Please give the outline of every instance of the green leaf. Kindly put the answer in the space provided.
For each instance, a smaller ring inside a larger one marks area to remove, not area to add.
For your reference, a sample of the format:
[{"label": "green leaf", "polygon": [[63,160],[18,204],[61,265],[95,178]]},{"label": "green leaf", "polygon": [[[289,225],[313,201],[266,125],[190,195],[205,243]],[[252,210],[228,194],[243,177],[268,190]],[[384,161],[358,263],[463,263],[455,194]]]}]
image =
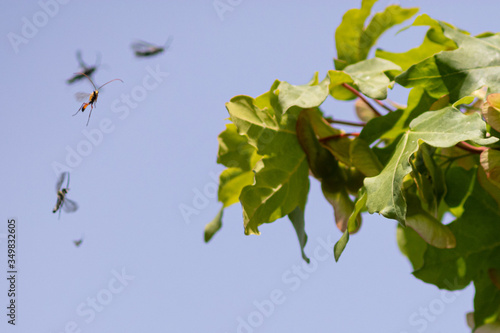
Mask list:
[{"label": "green leaf", "polygon": [[339,259],[347,244],[349,240],[349,232],[347,228],[339,240],[334,246],[334,254],[335,260],[337,263]]},{"label": "green leaf", "polygon": [[367,142],[359,137],[351,142],[350,153],[351,161],[353,166],[355,167],[365,175],[369,177],[373,177],[377,175],[382,171],[383,167],[379,160],[375,154],[370,148]]},{"label": "green leaf", "polygon": [[[367,144],[371,144],[378,139],[382,138],[386,138],[386,134],[394,128],[403,115],[403,110],[397,110],[397,111],[389,113],[380,117],[375,118],[368,122],[364,127],[360,134],[359,138],[363,139]],[[398,132],[401,133],[402,129],[398,129]]]},{"label": "green leaf", "polygon": [[476,169],[466,170],[460,167],[451,167],[445,175],[446,186],[447,190],[444,200],[449,207],[450,211],[456,216],[461,216],[463,212],[463,207],[468,198],[472,193],[474,186]]},{"label": "green leaf", "polygon": [[500,35],[496,34],[492,36],[479,38],[473,37],[450,26],[443,22],[438,23],[445,36],[451,39],[459,46],[457,50],[441,52],[413,66],[396,78],[396,82],[406,87],[424,87],[432,97],[438,98],[445,94],[450,94],[450,102],[454,102],[480,88],[486,84],[489,92],[500,92],[500,84],[497,78],[500,74]]},{"label": "green leaf", "polygon": [[407,20],[418,12],[418,8],[402,8],[398,5],[388,5],[383,12],[376,13],[369,24],[363,32],[360,41],[360,55],[362,59],[366,59],[370,50],[378,39],[386,30]]},{"label": "green leaf", "polygon": [[331,96],[339,100],[351,100],[357,97],[355,94],[343,86],[344,82],[346,84],[353,85],[354,81],[351,76],[346,73],[342,71],[334,70],[328,70],[328,76],[330,80],[329,91]]},{"label": "green leaf", "polygon": [[[482,270],[474,280],[474,284],[476,292],[474,299],[474,320],[476,328],[488,323],[495,321],[500,316],[500,290],[493,282],[490,273],[494,270],[490,269],[488,270]],[[500,261],[500,247],[496,248],[490,256],[490,261],[496,261],[497,268]]]},{"label": "green leaf", "polygon": [[221,229],[222,225],[222,220],[223,212],[224,208],[222,206],[218,213],[212,221],[205,226],[204,237],[205,242],[209,242],[214,235]]},{"label": "green leaf", "polygon": [[295,106],[303,108],[307,108],[321,105],[329,93],[329,85],[330,81],[328,77],[327,77],[320,83],[316,85],[314,80],[305,85],[292,85],[286,82],[281,82],[274,92],[278,97],[279,103],[281,104],[283,113],[285,113],[290,107]]},{"label": "green leaf", "polygon": [[335,61],[335,65],[336,69],[341,70],[346,66],[357,62],[364,59],[360,54],[360,49],[361,37],[363,33],[365,21],[370,14],[372,6],[378,0],[363,0],[362,2],[361,9],[352,9],[347,11],[344,15],[342,21],[336,30],[335,35],[337,58]]},{"label": "green leaf", "polygon": [[354,209],[348,221],[348,226],[339,240],[334,246],[334,256],[337,263],[349,240],[349,236],[350,230],[355,229],[357,224],[359,220],[359,216],[361,212],[365,207],[367,195],[363,187],[358,194],[358,198],[355,204]]},{"label": "green leaf", "polygon": [[288,216],[296,232],[299,242],[302,256],[303,260],[309,263],[310,259],[306,255],[304,251],[307,241],[307,235],[305,231],[305,224],[304,211],[300,207],[296,207],[296,209],[291,212]]},{"label": "green leaf", "polygon": [[248,143],[248,138],[244,135],[238,134],[235,124],[227,124],[225,131],[221,132],[218,138],[219,144],[219,148],[217,162],[226,166],[228,168],[222,172],[219,178],[218,200],[223,204],[221,210],[217,215],[215,219],[206,225],[205,230],[205,242],[208,242],[213,236],[217,232],[222,228],[222,221],[223,209],[239,201],[239,197],[243,188],[253,183],[254,179],[254,174],[252,171],[256,164],[262,157],[256,153],[256,148]]},{"label": "green leaf", "polygon": [[226,124],[226,130],[220,133],[218,138],[219,144],[219,148],[217,160],[217,163],[222,164],[230,168],[239,168],[242,170],[248,171],[252,169],[257,161],[262,157],[256,153],[256,148],[248,143],[248,138],[245,136],[238,133],[235,124]]},{"label": "green leaf", "polygon": [[431,27],[427,32],[421,45],[408,51],[400,53],[394,53],[378,49],[376,51],[375,56],[381,58],[386,59],[400,66],[402,70],[406,70],[411,66],[424,60],[442,51],[456,49],[456,45],[450,40],[444,36],[438,22],[424,14],[418,17],[412,25],[414,26],[425,25],[430,25]]},{"label": "green leaf", "polygon": [[[254,169],[255,173],[255,182],[243,189],[239,198],[243,208],[245,234],[260,234],[258,227],[264,223],[272,222],[292,212],[297,206],[304,210],[309,188],[308,167],[306,157],[298,142],[295,127],[298,114],[300,109],[294,106],[278,118],[276,111],[268,108],[260,109],[251,97],[245,96],[236,96],[226,105],[232,120],[240,134],[246,135],[250,144],[257,148],[257,152],[261,155],[268,155],[259,161]],[[274,97],[268,94],[270,101]],[[276,90],[276,82],[272,89]]]},{"label": "green leaf", "polygon": [[[434,284],[438,287],[452,290],[463,288],[471,282],[481,270],[489,267],[488,259],[494,249],[500,247],[500,222],[500,211],[498,205],[476,181],[472,195],[467,198],[462,216],[448,225],[456,240],[456,247],[452,249],[440,249],[429,246],[424,256],[424,265],[413,274],[425,282]],[[460,178],[454,181],[460,182]]]},{"label": "green leaf", "polygon": [[397,231],[397,240],[398,246],[401,252],[408,258],[412,265],[414,270],[416,270],[423,266],[424,262],[424,254],[428,246],[426,242],[411,228],[407,227],[403,227],[402,225],[398,224]]},{"label": "green leaf", "polygon": [[412,121],[410,128],[401,138],[391,159],[379,176],[366,178],[364,184],[368,193],[367,207],[370,213],[378,212],[388,218],[395,219],[404,224],[406,216],[406,203],[401,189],[403,178],[412,170],[409,161],[409,157],[418,150],[419,142],[423,141],[434,147],[450,147],[461,141],[472,140],[479,144],[487,144],[497,142],[496,138],[485,139],[486,129],[485,124],[478,114],[467,116],[454,108],[448,107],[439,111],[425,113]]},{"label": "green leaf", "polygon": [[229,207],[231,205],[239,201],[239,197],[243,188],[247,186],[252,184],[254,180],[254,173],[251,171],[245,171],[239,168],[228,168],[221,173],[219,180],[218,200],[223,203],[223,208]]},{"label": "green leaf", "polygon": [[344,68],[344,72],[349,75],[362,93],[371,98],[378,99],[383,99],[387,98],[387,89],[390,85],[391,81],[385,73],[389,71],[401,71],[401,68],[397,65],[387,60],[379,58],[372,58],[348,66]]},{"label": "green leaf", "polygon": [[410,91],[408,99],[408,106],[403,110],[398,110],[394,112],[391,112],[383,116],[372,119],[363,129],[359,136],[370,144],[379,139],[387,139],[392,140],[397,138],[403,132],[408,129],[411,121],[425,112],[432,110],[432,106],[436,101],[436,99],[431,97],[421,88],[415,88]]},{"label": "green leaf", "polygon": [[456,241],[455,237],[448,227],[444,225],[434,217],[426,211],[422,209],[419,198],[414,195],[407,194],[408,206],[408,211],[406,219],[406,226],[410,227],[414,230],[429,244],[435,247],[444,249],[445,248],[454,248],[456,245]]},{"label": "green leaf", "polygon": [[346,12],[341,23],[335,33],[336,46],[338,57],[335,61],[335,65],[336,69],[341,70],[348,65],[364,60],[368,55],[371,48],[383,32],[395,25],[403,22],[415,14],[418,9],[414,8],[405,9],[395,5],[388,6],[383,13],[376,13],[366,28],[364,26],[366,20],[369,15],[372,7],[376,0],[363,0],[361,9],[352,9]]},{"label": "green leaf", "polygon": [[309,167],[314,176],[318,179],[322,179],[331,177],[340,172],[337,160],[335,158],[330,151],[322,146],[319,141],[314,130],[313,124],[317,125],[323,121],[322,115],[318,109],[305,109],[300,112],[296,125],[297,138],[301,146],[307,157]]},{"label": "green leaf", "polygon": [[304,210],[309,189],[308,166],[304,153],[300,150],[290,148],[289,154],[264,159],[258,162],[255,172],[255,183],[244,188],[241,193],[240,198],[243,208],[245,234],[260,234],[258,228],[261,224],[274,221],[290,213],[298,206]]}]

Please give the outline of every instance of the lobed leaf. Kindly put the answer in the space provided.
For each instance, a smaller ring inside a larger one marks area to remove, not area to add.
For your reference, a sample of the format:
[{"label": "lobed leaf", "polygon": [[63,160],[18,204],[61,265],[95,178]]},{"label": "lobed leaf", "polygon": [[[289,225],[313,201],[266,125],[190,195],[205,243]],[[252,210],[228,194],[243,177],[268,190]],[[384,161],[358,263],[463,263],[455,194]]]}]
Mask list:
[{"label": "lobed leaf", "polygon": [[404,225],[406,217],[406,203],[401,189],[403,178],[412,170],[409,161],[409,157],[418,150],[419,142],[425,142],[434,147],[450,147],[461,141],[470,140],[480,144],[487,144],[497,142],[497,138],[485,138],[486,130],[485,124],[477,114],[467,116],[451,106],[438,111],[425,113],[413,120],[408,131],[400,138],[392,157],[381,173],[375,177],[366,178],[364,182],[368,195],[367,208],[370,213],[378,212],[388,218],[396,219]]},{"label": "lobed leaf", "polygon": [[500,92],[500,84],[497,79],[500,74],[500,34],[475,37],[439,21],[439,26],[444,35],[455,42],[458,46],[457,50],[441,52],[412,66],[405,72],[396,78],[396,82],[406,87],[424,87],[430,95],[436,98],[449,94],[452,103],[486,85],[490,92]]}]

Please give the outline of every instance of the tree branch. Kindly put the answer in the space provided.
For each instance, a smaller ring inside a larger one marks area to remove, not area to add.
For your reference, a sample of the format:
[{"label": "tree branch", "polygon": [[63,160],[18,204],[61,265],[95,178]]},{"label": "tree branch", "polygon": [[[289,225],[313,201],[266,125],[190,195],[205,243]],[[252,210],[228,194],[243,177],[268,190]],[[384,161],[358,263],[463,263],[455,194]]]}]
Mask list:
[{"label": "tree branch", "polygon": [[352,136],[356,136],[356,137],[360,135],[360,133],[342,133],[340,134],[332,135],[322,138],[319,139],[320,142],[322,142],[337,139]]}]

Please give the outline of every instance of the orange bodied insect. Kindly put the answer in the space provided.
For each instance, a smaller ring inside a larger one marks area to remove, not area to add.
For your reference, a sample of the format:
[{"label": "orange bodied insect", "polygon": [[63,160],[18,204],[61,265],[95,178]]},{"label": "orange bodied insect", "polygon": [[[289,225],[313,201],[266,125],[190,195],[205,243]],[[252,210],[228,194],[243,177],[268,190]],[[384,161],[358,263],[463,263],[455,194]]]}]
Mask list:
[{"label": "orange bodied insect", "polygon": [[90,120],[91,113],[96,103],[98,97],[99,89],[100,89],[106,85],[114,81],[119,81],[124,82],[120,79],[114,79],[102,85],[98,88],[95,85],[88,75],[84,73],[74,73],[83,75],[89,79],[94,88],[94,90],[91,94],[85,93],[76,93],[75,97],[76,95],[77,100],[82,100],[88,98],[88,102],[83,102],[81,106],[78,110],[73,116],[74,116],[80,112],[84,112],[87,107],[90,106],[91,108],[89,115],[89,117],[87,123],[87,127]]}]

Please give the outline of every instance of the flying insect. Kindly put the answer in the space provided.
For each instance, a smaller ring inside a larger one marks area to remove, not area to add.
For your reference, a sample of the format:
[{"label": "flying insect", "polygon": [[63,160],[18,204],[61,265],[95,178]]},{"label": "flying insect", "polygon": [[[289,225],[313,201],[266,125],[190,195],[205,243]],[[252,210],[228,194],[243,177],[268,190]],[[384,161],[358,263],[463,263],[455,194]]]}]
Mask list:
[{"label": "flying insect", "polygon": [[155,45],[151,43],[140,40],[134,42],[131,46],[134,51],[135,55],[138,57],[149,57],[163,52],[169,48],[174,37],[170,36],[167,40],[164,46],[161,46]]},{"label": "flying insect", "polygon": [[119,81],[124,82],[120,79],[114,79],[102,85],[98,88],[95,85],[88,75],[84,73],[74,73],[83,75],[89,79],[94,88],[94,90],[91,94],[85,93],[76,93],[75,97],[79,100],[83,100],[87,98],[88,98],[88,102],[83,102],[81,106],[78,110],[73,116],[74,116],[80,112],[84,112],[87,107],[91,105],[91,111],[90,109],[89,117],[87,123],[87,127],[90,120],[91,113],[93,109],[98,97],[99,89],[100,89],[106,85],[114,81]]},{"label": "flying insect", "polygon": [[[99,54],[96,60],[96,64],[92,66],[88,66],[83,60],[79,49],[76,54],[77,60],[79,64],[81,69],[81,73],[78,73],[74,74],[74,76],[67,80],[67,84],[71,84],[80,80],[84,79],[85,77],[86,76],[90,77],[95,71],[98,67],[100,63],[100,56]],[[85,76],[83,75],[82,74],[82,73],[86,75]]]},{"label": "flying insect", "polygon": [[81,245],[83,241],[83,237],[77,240],[73,240],[73,244],[74,243],[76,247],[80,247],[80,245]]},{"label": "flying insect", "polygon": [[[70,177],[68,172],[62,172],[56,184],[57,201],[55,206],[53,210],[53,214],[59,211],[59,219],[60,217],[61,209],[68,213],[76,211],[78,208],[78,204],[71,200],[66,198],[66,195],[69,189],[69,185]],[[62,185],[66,177],[67,181],[66,187],[62,188]]]}]

